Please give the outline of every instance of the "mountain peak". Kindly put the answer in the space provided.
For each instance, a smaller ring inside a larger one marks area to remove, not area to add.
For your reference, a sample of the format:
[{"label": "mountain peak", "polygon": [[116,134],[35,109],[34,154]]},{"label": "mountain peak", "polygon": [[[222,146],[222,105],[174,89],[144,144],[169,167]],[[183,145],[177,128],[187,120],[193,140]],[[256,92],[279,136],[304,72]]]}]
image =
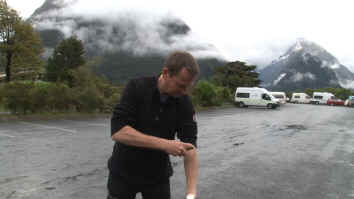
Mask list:
[{"label": "mountain peak", "polygon": [[58,10],[65,7],[66,6],[68,2],[67,2],[64,0],[46,0],[42,5],[41,7],[37,8],[33,14],[31,15],[34,16],[39,15],[41,13],[47,12],[53,10]]},{"label": "mountain peak", "polygon": [[270,87],[278,89],[292,90],[299,89],[312,88],[335,87],[341,86],[347,88],[353,88],[354,82],[354,74],[349,71],[345,66],[341,65],[337,59],[323,48],[317,44],[311,41],[309,41],[303,38],[300,38],[287,50],[288,51],[262,70],[260,75],[265,87]]},{"label": "mountain peak", "polygon": [[314,56],[323,53],[329,54],[324,48],[313,42],[305,39],[306,38],[300,38],[296,40],[295,44],[291,47],[289,49],[286,54],[298,53],[299,52],[303,54],[308,53]]},{"label": "mountain peak", "polygon": [[272,62],[272,64],[279,62],[283,62],[288,60],[291,57],[295,57],[300,56],[301,58],[302,56],[305,61],[309,59],[311,57],[316,60],[320,62],[322,62],[322,67],[337,68],[340,64],[338,60],[333,55],[328,52],[322,47],[314,42],[307,40],[304,38],[298,38],[294,44],[288,49],[286,53],[281,56],[277,59]]}]

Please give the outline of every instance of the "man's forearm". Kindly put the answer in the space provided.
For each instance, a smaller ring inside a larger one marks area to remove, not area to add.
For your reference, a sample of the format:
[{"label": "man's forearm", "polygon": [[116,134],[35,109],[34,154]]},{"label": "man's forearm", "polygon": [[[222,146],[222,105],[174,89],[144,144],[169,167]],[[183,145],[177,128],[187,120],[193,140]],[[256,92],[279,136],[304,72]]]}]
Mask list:
[{"label": "man's forearm", "polygon": [[157,137],[144,134],[129,126],[126,126],[117,132],[113,134],[112,139],[127,145],[141,147],[147,148],[160,150],[164,150],[164,145],[166,144],[166,140],[162,138]]},{"label": "man's forearm", "polygon": [[197,192],[197,188],[198,168],[198,162],[197,153],[196,149],[192,149],[194,150],[190,150],[185,154],[184,159],[184,163],[186,179],[186,190],[187,194],[192,194],[196,196]]}]

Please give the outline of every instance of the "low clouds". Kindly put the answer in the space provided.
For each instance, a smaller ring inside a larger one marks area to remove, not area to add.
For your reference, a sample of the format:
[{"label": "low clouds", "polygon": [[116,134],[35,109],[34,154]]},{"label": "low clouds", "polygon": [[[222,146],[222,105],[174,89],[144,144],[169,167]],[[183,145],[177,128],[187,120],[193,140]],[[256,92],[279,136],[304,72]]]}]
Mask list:
[{"label": "low clouds", "polygon": [[[354,2],[343,0],[334,1],[280,0],[274,0],[262,1],[258,0],[238,1],[221,0],[217,1],[203,1],[199,0],[191,1],[184,0],[174,1],[150,0],[151,1],[125,0],[116,1],[106,0],[101,0],[93,3],[82,0],[75,3],[70,12],[74,14],[84,13],[88,16],[96,17],[98,15],[113,15],[122,11],[136,11],[156,16],[170,14],[185,21],[199,40],[215,45],[217,49],[231,61],[239,60],[262,66],[266,65],[286,52],[287,48],[294,44],[297,38],[303,37],[320,45],[337,58],[339,62],[354,71],[354,58],[353,54],[354,32],[353,26],[351,26],[354,13],[352,10]],[[18,1],[24,4],[31,1],[11,0],[11,2]]]},{"label": "low clouds", "polygon": [[302,81],[304,79],[316,80],[316,76],[313,74],[309,72],[304,73],[300,73],[298,72],[294,74],[291,78],[292,81],[297,82]]},{"label": "low clouds", "polygon": [[[138,7],[133,10],[127,8],[133,5],[114,6],[105,1],[96,8],[88,6],[82,1],[67,1],[57,0],[58,5],[63,5],[63,9],[56,9],[45,12],[35,16],[32,19],[35,23],[36,28],[40,30],[51,29],[58,29],[62,31],[66,37],[74,35],[85,42],[85,46],[91,49],[95,49],[100,52],[121,50],[133,52],[137,56],[151,53],[166,54],[172,50],[188,50],[197,57],[217,57],[223,59],[222,55],[217,50],[213,45],[207,43],[200,38],[182,21],[170,13],[146,11]],[[105,9],[107,5],[111,5],[112,9]]]}]

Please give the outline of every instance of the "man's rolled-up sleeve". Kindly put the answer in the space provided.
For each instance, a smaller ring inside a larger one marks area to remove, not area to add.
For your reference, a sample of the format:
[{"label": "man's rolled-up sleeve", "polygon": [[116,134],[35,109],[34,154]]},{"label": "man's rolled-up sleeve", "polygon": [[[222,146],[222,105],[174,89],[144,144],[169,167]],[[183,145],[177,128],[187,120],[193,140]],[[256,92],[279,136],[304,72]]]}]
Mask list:
[{"label": "man's rolled-up sleeve", "polygon": [[135,84],[134,81],[129,81],[129,82],[124,89],[119,103],[115,106],[111,120],[111,136],[127,125],[134,127],[136,123],[137,107],[138,103],[137,94],[137,89]]},{"label": "man's rolled-up sleeve", "polygon": [[197,147],[197,133],[198,133],[196,120],[195,111],[192,104],[189,99],[188,101],[187,99],[187,103],[184,104],[183,107],[179,107],[179,122],[180,120],[179,126],[177,130],[177,137],[183,142],[190,143]]}]

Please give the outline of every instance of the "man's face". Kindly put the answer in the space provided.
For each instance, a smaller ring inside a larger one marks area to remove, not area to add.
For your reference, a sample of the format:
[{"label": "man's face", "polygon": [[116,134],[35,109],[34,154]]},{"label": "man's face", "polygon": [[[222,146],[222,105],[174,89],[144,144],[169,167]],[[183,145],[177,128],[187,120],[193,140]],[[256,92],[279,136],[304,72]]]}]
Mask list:
[{"label": "man's face", "polygon": [[188,92],[193,85],[196,78],[191,75],[186,68],[182,68],[180,72],[177,75],[171,76],[167,72],[165,80],[166,80],[166,92],[167,94],[172,96],[177,97],[188,94]]}]

